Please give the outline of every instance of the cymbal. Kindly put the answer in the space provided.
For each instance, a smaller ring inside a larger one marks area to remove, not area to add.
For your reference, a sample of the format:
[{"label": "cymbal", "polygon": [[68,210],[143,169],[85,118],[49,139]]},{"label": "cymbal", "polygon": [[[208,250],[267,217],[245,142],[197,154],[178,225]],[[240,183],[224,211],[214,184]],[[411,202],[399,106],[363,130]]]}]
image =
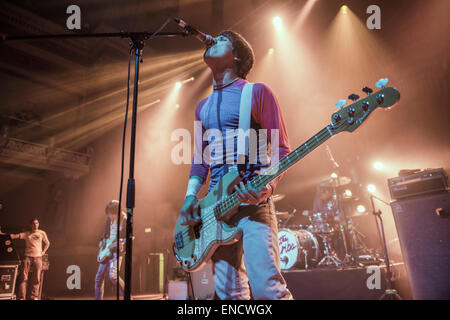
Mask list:
[{"label": "cymbal", "polygon": [[272,196],[273,201],[276,202],[277,202],[285,198],[285,195],[283,194],[276,194]]},{"label": "cymbal", "polygon": [[336,188],[339,187],[349,184],[351,181],[351,179],[347,177],[343,176],[344,177],[334,178],[329,178],[322,181],[318,184],[322,187]]},{"label": "cymbal", "polygon": [[282,219],[288,218],[290,214],[288,211],[282,211],[284,212],[276,211],[275,213],[277,217],[281,218]]},{"label": "cymbal", "polygon": [[368,216],[368,212],[363,212],[361,213],[357,211],[354,212],[350,215],[353,217],[359,217]]}]

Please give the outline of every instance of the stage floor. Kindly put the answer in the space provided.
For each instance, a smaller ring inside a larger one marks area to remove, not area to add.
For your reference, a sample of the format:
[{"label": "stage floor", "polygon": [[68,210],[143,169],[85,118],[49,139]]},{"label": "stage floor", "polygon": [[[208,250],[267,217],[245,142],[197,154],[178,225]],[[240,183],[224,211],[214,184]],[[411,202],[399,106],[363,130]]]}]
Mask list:
[{"label": "stage floor", "polygon": [[[94,295],[90,296],[69,296],[49,297],[46,299],[42,299],[45,300],[95,300]],[[165,298],[163,294],[149,294],[145,295],[138,295],[132,296],[132,300],[167,300],[167,296]],[[116,296],[106,296],[105,295],[104,300],[116,300]]]}]

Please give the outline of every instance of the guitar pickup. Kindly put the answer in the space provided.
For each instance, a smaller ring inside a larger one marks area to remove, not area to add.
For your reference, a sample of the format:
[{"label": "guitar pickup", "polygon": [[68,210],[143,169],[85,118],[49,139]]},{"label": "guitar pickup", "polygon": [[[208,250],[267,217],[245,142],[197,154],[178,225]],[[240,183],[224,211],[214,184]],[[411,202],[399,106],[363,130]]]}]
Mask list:
[{"label": "guitar pickup", "polygon": [[182,249],[184,246],[184,242],[182,234],[182,232],[178,232],[175,236],[175,246],[177,250]]}]

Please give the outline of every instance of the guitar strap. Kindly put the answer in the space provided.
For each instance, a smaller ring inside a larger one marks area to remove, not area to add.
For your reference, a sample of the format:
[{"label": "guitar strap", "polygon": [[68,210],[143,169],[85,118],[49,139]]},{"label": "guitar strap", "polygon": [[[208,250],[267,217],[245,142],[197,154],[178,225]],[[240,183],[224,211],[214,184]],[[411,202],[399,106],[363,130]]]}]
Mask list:
[{"label": "guitar strap", "polygon": [[240,103],[239,118],[239,127],[237,141],[237,159],[238,169],[241,170],[241,167],[245,168],[249,153],[249,138],[250,134],[249,132],[251,121],[252,92],[254,84],[252,83],[247,83],[244,87],[242,91]]}]

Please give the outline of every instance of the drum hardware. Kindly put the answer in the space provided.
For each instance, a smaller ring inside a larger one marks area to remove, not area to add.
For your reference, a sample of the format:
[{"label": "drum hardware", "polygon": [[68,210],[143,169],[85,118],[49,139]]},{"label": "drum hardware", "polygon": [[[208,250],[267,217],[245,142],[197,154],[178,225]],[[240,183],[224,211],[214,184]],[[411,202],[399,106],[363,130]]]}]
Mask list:
[{"label": "drum hardware", "polygon": [[323,235],[323,241],[325,249],[324,252],[325,256],[323,258],[317,265],[318,266],[333,266],[340,267],[343,263],[337,256],[334,250],[331,249],[330,240],[330,235]]},{"label": "drum hardware", "polygon": [[279,212],[281,211],[276,211],[276,213],[275,213],[277,217],[281,219],[285,219],[289,218],[290,213],[287,211]]},{"label": "drum hardware", "polygon": [[338,177],[334,178],[333,177],[322,180],[319,184],[320,187],[325,188],[329,188],[336,189],[344,186],[348,184],[350,184],[351,180],[350,178],[343,176],[342,177]]},{"label": "drum hardware", "polygon": [[272,196],[273,203],[274,202],[276,202],[280,201],[285,198],[285,195],[283,194],[276,194]]},{"label": "drum hardware", "polygon": [[348,223],[349,229],[348,228],[348,233],[350,237],[351,246],[353,254],[357,256],[358,258],[361,256],[372,256],[368,247],[364,241],[365,236],[355,227],[351,218],[350,218]]},{"label": "drum hardware", "polygon": [[[288,221],[294,216],[297,211],[294,207],[294,210],[291,212],[285,211],[281,212],[277,211],[275,213],[278,219],[278,224],[280,228],[286,228],[287,226]],[[294,230],[301,229],[301,227],[299,228],[295,227]]]}]

